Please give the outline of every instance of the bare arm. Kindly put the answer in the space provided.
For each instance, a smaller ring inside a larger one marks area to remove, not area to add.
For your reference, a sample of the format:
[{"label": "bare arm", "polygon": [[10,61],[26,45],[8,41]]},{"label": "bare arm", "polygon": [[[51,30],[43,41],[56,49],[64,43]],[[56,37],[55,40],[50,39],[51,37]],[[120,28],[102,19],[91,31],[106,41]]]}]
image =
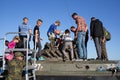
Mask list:
[{"label": "bare arm", "polygon": [[35,30],[35,41],[38,42],[38,30]]}]

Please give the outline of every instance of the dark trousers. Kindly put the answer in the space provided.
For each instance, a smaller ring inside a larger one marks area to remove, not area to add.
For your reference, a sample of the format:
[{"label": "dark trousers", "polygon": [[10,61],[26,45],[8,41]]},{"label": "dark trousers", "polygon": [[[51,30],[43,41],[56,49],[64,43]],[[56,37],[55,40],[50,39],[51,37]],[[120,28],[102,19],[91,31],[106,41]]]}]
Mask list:
[{"label": "dark trousers", "polygon": [[102,47],[101,45],[102,50],[101,57],[103,60],[108,60],[108,58],[106,48],[106,42],[103,43],[102,41]]},{"label": "dark trousers", "polygon": [[93,40],[94,38],[94,43],[96,48],[97,56],[98,56],[97,59],[101,59],[101,47],[102,37],[94,37]]},{"label": "dark trousers", "polygon": [[[38,49],[38,51],[36,55],[36,56],[38,59],[41,55],[41,51],[42,47],[41,42],[39,39],[37,43],[35,43],[35,40],[33,40],[34,44],[34,49],[36,50]],[[35,46],[35,45],[36,45],[36,46]],[[35,48],[36,47],[36,49]]]},{"label": "dark trousers", "polygon": [[[27,48],[27,36],[20,36],[20,39],[23,45],[23,48]],[[28,40],[28,49],[30,49],[29,38]]]}]

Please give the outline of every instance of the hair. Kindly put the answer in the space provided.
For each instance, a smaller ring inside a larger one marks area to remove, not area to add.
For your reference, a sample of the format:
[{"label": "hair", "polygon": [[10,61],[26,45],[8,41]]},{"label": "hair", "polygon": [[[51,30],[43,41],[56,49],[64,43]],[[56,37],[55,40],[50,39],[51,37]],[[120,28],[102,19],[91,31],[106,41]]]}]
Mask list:
[{"label": "hair", "polygon": [[75,15],[79,15],[77,13],[73,13],[72,16],[73,18]]},{"label": "hair", "polygon": [[67,33],[70,33],[69,29],[66,29],[65,31],[65,35]]},{"label": "hair", "polygon": [[71,28],[76,28],[73,26],[71,26]]},{"label": "hair", "polygon": [[20,37],[18,36],[16,36],[12,39],[15,40],[20,40]]},{"label": "hair", "polygon": [[8,42],[9,43],[8,39],[7,41],[6,39],[5,42],[6,44]]},{"label": "hair", "polygon": [[56,21],[54,22],[56,23],[60,23],[60,21],[58,20]]},{"label": "hair", "polygon": [[28,21],[28,18],[26,17],[24,17],[23,20],[27,19]]},{"label": "hair", "polygon": [[95,17],[91,17],[91,20],[96,19]]},{"label": "hair", "polygon": [[38,18],[37,23],[39,21],[43,23],[43,20],[39,19]]},{"label": "hair", "polygon": [[9,42],[8,40],[5,40],[5,45],[8,46]]}]

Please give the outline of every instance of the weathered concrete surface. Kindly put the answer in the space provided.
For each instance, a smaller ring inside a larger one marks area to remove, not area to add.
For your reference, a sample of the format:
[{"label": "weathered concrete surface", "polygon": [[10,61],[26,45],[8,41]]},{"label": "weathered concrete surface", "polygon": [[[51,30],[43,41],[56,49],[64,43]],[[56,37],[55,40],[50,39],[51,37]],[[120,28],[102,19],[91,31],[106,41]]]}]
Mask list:
[{"label": "weathered concrete surface", "polygon": [[[37,69],[36,71],[36,75],[51,76],[110,76],[112,75],[112,71],[108,71],[108,68],[110,68],[114,67],[118,65],[117,63],[119,62],[115,61],[69,61],[65,62],[59,61],[37,61],[37,66],[36,64]],[[102,67],[105,69],[102,71],[98,71],[99,66],[100,67]],[[119,75],[120,75],[120,73],[116,74]]]},{"label": "weathered concrete surface", "polygon": [[98,76],[37,76],[37,80],[120,80],[120,78],[118,79],[117,77],[105,76],[100,77]]}]

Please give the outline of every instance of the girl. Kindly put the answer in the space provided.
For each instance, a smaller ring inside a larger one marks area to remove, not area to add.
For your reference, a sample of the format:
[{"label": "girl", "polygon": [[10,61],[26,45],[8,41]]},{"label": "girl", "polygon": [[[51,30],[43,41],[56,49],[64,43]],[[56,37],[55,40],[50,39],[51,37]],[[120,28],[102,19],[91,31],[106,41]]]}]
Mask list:
[{"label": "girl", "polygon": [[[20,40],[19,36],[15,36],[12,41],[8,43],[8,49],[14,49],[16,44],[16,42],[17,44]],[[6,55],[5,54],[5,58],[9,60],[9,61],[13,59],[14,56],[13,51],[10,51],[10,53]]]}]

